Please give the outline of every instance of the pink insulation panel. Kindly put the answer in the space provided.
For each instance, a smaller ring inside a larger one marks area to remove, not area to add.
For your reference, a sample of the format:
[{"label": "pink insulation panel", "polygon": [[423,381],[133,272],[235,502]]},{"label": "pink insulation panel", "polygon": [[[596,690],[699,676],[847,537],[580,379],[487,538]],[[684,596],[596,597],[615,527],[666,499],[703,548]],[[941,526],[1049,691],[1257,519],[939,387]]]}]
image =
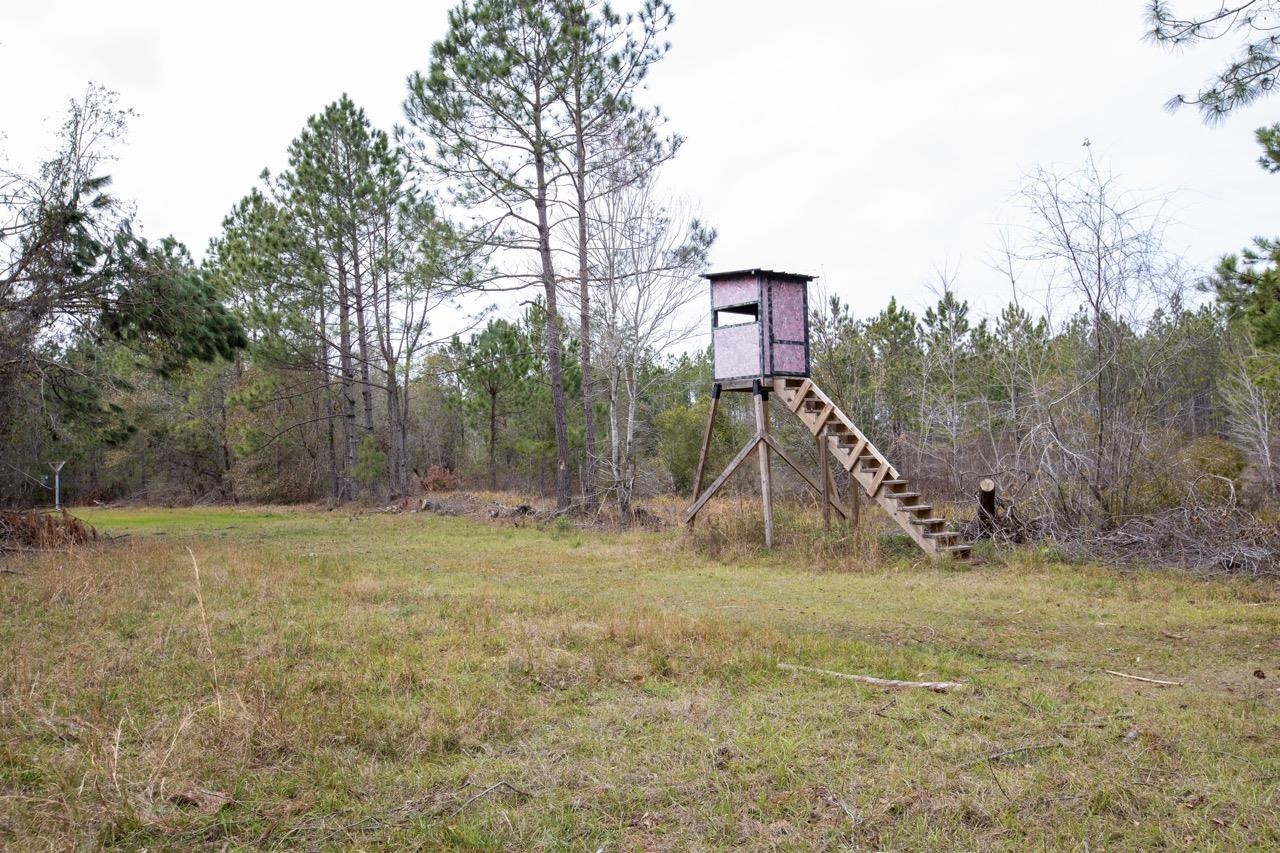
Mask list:
[{"label": "pink insulation panel", "polygon": [[771,285],[772,331],[771,338],[776,341],[804,342],[805,338],[806,323],[805,308],[805,285],[791,282],[776,282]]},{"label": "pink insulation panel", "polygon": [[769,324],[768,335],[769,345],[766,360],[766,369],[769,374],[809,374],[804,343],[806,339],[806,313],[805,284],[796,282],[770,281],[767,285],[767,306],[766,317]]},{"label": "pink insulation panel", "polygon": [[725,306],[757,301],[759,293],[757,279],[754,276],[715,281],[711,285],[712,297],[712,309]]},{"label": "pink insulation panel", "polygon": [[776,374],[797,374],[808,375],[808,365],[806,359],[805,348],[803,344],[795,344],[775,342],[771,347],[772,355],[772,372]]},{"label": "pink insulation panel", "polygon": [[713,333],[714,351],[713,377],[715,381],[746,377],[756,377],[760,375],[760,327],[758,323],[746,324],[716,328]]}]

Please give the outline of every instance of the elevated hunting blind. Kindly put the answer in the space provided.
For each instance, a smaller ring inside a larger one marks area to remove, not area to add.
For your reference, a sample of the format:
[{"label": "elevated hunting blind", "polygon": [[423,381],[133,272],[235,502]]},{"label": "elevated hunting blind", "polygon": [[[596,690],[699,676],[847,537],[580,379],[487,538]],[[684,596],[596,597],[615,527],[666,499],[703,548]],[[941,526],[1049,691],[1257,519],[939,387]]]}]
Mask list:
[{"label": "elevated hunting blind", "polygon": [[[807,287],[813,276],[759,269],[707,274],[711,292],[713,381],[710,410],[695,478],[694,501],[685,514],[685,522],[692,525],[699,511],[754,451],[758,458],[766,545],[772,547],[774,537],[771,489],[771,455],[777,455],[821,497],[825,525],[829,526],[832,510],[856,523],[861,494],[878,503],[926,553],[967,558],[970,549],[922,497],[810,377]],[[705,492],[702,487],[721,391],[749,391],[753,394],[756,432]],[[819,472],[815,479],[770,433],[769,401],[770,392],[802,421],[816,441]],[[849,503],[840,499],[831,468],[832,460],[849,474]]]},{"label": "elevated hunting blind", "polygon": [[753,381],[778,377],[806,377],[810,374],[807,314],[807,286],[812,276],[758,269],[706,274],[711,290],[713,356],[713,380],[728,389],[749,388]]}]

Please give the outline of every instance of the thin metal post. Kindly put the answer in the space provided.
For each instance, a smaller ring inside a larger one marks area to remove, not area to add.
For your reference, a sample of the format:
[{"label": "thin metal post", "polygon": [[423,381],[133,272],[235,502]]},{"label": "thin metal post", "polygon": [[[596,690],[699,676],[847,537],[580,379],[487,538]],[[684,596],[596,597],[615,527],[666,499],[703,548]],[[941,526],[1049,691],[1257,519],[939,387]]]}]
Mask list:
[{"label": "thin metal post", "polygon": [[65,460],[54,463],[54,462],[49,463],[55,474],[55,510],[61,511],[60,496],[60,471],[65,464]]}]

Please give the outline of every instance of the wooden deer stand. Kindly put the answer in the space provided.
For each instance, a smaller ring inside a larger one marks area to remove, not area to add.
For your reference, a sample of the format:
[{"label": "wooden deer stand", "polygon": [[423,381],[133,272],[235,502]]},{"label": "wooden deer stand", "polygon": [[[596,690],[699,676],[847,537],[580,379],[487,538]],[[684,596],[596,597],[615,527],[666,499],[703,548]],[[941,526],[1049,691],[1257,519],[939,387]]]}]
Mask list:
[{"label": "wooden deer stand", "polygon": [[[691,526],[700,510],[754,451],[758,458],[766,547],[772,547],[774,539],[770,450],[774,452],[822,498],[824,526],[829,527],[833,509],[846,519],[857,516],[857,498],[846,505],[838,499],[829,461],[840,463],[867,496],[876,501],[928,553],[967,557],[969,550],[921,498],[847,416],[810,379],[807,285],[812,276],[758,269],[709,274],[711,293],[713,358],[713,380],[711,404],[695,478],[694,500],[684,517]],[[750,391],[754,398],[756,431],[712,484],[703,492],[702,485],[719,401],[722,391]],[[820,473],[812,477],[769,432],[769,397],[771,391],[807,425],[817,444]]]}]

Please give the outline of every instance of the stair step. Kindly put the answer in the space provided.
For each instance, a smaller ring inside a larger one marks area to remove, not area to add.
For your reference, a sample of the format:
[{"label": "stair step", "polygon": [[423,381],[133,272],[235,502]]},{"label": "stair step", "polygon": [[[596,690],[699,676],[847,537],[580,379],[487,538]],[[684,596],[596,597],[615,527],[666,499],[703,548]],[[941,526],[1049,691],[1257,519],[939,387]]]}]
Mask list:
[{"label": "stair step", "polygon": [[910,481],[902,479],[887,479],[882,481],[882,485],[892,487],[902,485],[909,485]]},{"label": "stair step", "polygon": [[953,554],[957,556],[965,555],[967,556],[972,550],[970,545],[964,544],[962,545],[956,545],[946,546],[939,549],[940,551]]},{"label": "stair step", "polygon": [[946,520],[943,518],[932,517],[928,518],[917,518],[919,517],[910,519],[910,523],[914,525],[929,526],[939,524],[945,524]]},{"label": "stair step", "polygon": [[921,497],[921,494],[917,492],[904,491],[900,492],[891,492],[886,496],[896,499],[901,500]]},{"label": "stair step", "polygon": [[879,461],[876,456],[868,454],[863,455],[858,457],[858,463],[863,464],[870,462],[875,462],[878,467]]},{"label": "stair step", "polygon": [[934,507],[932,505],[924,504],[914,504],[900,507],[900,509],[916,513],[922,513],[931,511]]},{"label": "stair step", "polygon": [[951,530],[944,530],[940,531],[928,531],[923,533],[923,537],[930,539],[946,539],[955,538],[960,535],[957,531]]}]

